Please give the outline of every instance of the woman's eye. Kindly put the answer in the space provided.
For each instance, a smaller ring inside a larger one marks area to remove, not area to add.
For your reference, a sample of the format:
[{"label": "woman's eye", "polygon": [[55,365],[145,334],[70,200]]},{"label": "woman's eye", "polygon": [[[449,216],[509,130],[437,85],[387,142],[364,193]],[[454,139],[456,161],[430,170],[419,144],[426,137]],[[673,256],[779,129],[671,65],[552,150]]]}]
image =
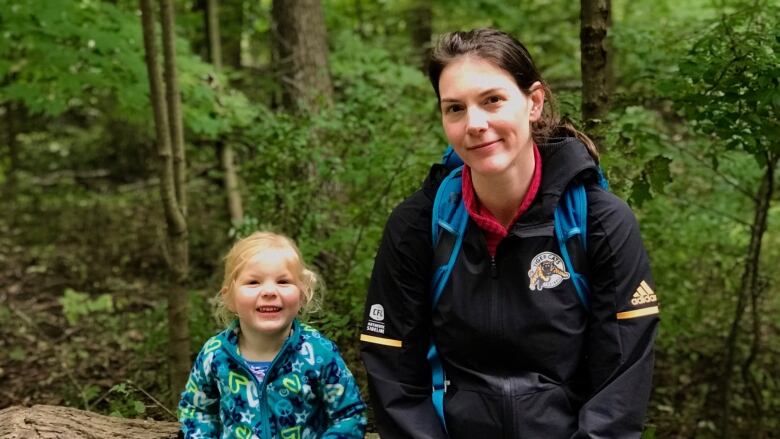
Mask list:
[{"label": "woman's eye", "polygon": [[486,101],[487,104],[493,104],[502,101],[502,98],[499,96],[495,96],[495,95],[487,98]]},{"label": "woman's eye", "polygon": [[460,105],[450,105],[445,108],[445,112],[448,113],[455,113],[463,110],[463,107]]}]

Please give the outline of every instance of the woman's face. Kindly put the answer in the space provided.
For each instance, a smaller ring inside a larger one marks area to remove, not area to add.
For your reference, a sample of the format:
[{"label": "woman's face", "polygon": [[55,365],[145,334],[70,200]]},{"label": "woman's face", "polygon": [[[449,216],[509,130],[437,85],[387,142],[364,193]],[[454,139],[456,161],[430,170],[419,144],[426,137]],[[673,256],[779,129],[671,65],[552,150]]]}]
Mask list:
[{"label": "woman's face", "polygon": [[531,123],[539,119],[543,108],[544,94],[541,84],[537,82],[532,85],[530,95],[524,94],[511,75],[488,61],[474,56],[462,56],[445,67],[439,79],[439,88],[441,99],[442,124],[447,138],[458,154],[471,169],[473,173],[487,176],[504,173],[521,164],[523,160],[533,160],[532,149]]}]

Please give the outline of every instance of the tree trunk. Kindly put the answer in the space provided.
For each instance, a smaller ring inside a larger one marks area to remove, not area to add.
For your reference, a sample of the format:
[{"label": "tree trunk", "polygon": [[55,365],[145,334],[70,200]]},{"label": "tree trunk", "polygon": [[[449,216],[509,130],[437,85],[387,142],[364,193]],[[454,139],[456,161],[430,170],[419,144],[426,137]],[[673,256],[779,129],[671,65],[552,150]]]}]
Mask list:
[{"label": "tree trunk", "polygon": [[[175,170],[171,136],[176,132],[169,125],[169,118],[181,116],[177,111],[170,112],[163,94],[163,82],[157,58],[157,52],[153,13],[151,0],[140,0],[147,68],[150,86],[150,96],[154,114],[159,162],[160,192],[167,225],[167,261],[173,274],[168,296],[169,360],[169,387],[171,400],[175,398],[184,386],[190,369],[189,340],[187,321],[187,300],[184,285],[188,270],[188,234],[183,200],[177,196],[185,190],[178,184],[183,184],[181,168],[177,174]],[[171,7],[170,2],[166,0],[162,3],[163,15],[172,20],[169,10],[166,14],[165,9]],[[175,71],[166,70],[166,78],[175,82]],[[178,156],[183,165],[183,153],[179,151]],[[169,100],[175,104],[177,97]],[[165,27],[172,28],[170,21]],[[171,61],[166,59],[166,65]]]},{"label": "tree trunk", "polygon": [[127,419],[102,415],[86,411],[65,407],[41,405],[36,405],[30,408],[17,406],[9,407],[0,411],[0,437],[10,439],[58,439],[75,438],[98,439],[149,439],[176,438],[180,427],[177,422],[167,422]]},{"label": "tree trunk", "polygon": [[164,74],[165,80],[167,110],[169,115],[168,119],[173,153],[173,160],[174,180],[177,200],[180,208],[185,217],[187,212],[186,191],[186,166],[184,146],[183,125],[181,113],[181,102],[176,71],[175,38],[175,21],[172,0],[162,0],[160,4],[163,47]]},{"label": "tree trunk", "polygon": [[206,17],[208,41],[209,53],[210,60],[212,64],[217,71],[221,71],[222,67],[222,56],[220,36],[219,17],[218,0],[207,0],[206,11]]},{"label": "tree trunk", "polygon": [[416,49],[419,60],[417,64],[425,74],[427,71],[427,66],[432,48],[431,42],[432,32],[432,5],[430,1],[426,0],[416,0],[410,9],[409,23],[412,37],[412,47]]},{"label": "tree trunk", "polygon": [[[226,193],[227,206],[232,225],[237,225],[241,223],[244,215],[241,195],[238,184],[238,178],[235,166],[233,150],[230,144],[221,141],[217,141],[215,147],[218,154],[223,173],[223,182]],[[221,40],[219,20],[219,12],[217,0],[208,0],[207,9],[208,35],[211,58],[211,62],[215,70],[219,73],[222,67],[221,51]]]},{"label": "tree trunk", "polygon": [[[748,300],[751,299],[753,308],[757,307],[759,268],[762,240],[767,227],[768,215],[772,200],[774,185],[774,173],[778,159],[777,157],[769,157],[767,161],[767,167],[756,196],[756,201],[753,224],[751,228],[751,236],[744,268],[741,279],[738,300],[731,326],[726,342],[726,355],[720,383],[720,395],[719,400],[720,412],[719,417],[721,438],[730,438],[730,420],[731,383],[734,365],[737,361],[737,344],[742,319]],[[756,420],[761,424],[760,416],[763,409],[760,394],[756,396],[751,388],[751,380],[749,374],[742,374],[753,399],[755,416],[759,416]],[[754,338],[751,353],[743,366],[743,371],[748,371],[759,347],[758,339]],[[754,308],[754,320],[759,315]],[[760,336],[754,332],[754,337]],[[754,325],[759,324],[755,320]]]},{"label": "tree trunk", "polygon": [[285,108],[315,112],[331,102],[333,91],[328,66],[328,54],[327,35],[320,0],[273,0],[272,13],[272,23],[273,53],[279,82],[282,90],[282,103]]},{"label": "tree trunk", "polygon": [[229,2],[223,2],[219,14],[217,14],[223,25],[220,27],[226,31],[217,33],[221,36],[222,48],[221,52],[222,56],[221,61],[226,65],[238,70],[242,67],[241,58],[241,44],[243,32],[244,20],[243,1],[231,1]]},{"label": "tree trunk", "polygon": [[581,0],[580,30],[581,52],[582,102],[581,110],[584,127],[592,139],[602,151],[606,150],[604,143],[605,133],[604,118],[607,114],[609,109],[609,88],[608,81],[611,76],[608,72],[608,53],[607,36],[610,19],[611,4],[610,0]]},{"label": "tree trunk", "polygon": [[237,174],[235,164],[233,149],[228,143],[218,142],[217,149],[219,153],[224,176],[224,182],[227,198],[228,210],[232,224],[235,226],[239,225],[243,220],[244,215],[242,199],[239,187]]},{"label": "tree trunk", "polygon": [[6,131],[9,160],[9,167],[6,174],[5,188],[8,195],[13,193],[16,186],[17,172],[19,164],[18,151],[18,145],[16,137],[17,133],[16,120],[16,111],[19,105],[9,101],[5,106]]}]

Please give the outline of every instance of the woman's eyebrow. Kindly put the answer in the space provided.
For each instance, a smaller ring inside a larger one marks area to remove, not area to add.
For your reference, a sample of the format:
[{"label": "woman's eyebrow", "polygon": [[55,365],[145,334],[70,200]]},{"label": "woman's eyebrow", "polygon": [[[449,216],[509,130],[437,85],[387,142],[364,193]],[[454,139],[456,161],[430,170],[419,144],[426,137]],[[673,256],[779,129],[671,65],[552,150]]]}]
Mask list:
[{"label": "woman's eyebrow", "polygon": [[[483,96],[495,93],[503,92],[505,88],[498,87],[494,87],[478,92],[478,96]],[[455,98],[446,97],[442,97],[440,101],[443,103],[448,102],[460,102],[460,100]]]}]

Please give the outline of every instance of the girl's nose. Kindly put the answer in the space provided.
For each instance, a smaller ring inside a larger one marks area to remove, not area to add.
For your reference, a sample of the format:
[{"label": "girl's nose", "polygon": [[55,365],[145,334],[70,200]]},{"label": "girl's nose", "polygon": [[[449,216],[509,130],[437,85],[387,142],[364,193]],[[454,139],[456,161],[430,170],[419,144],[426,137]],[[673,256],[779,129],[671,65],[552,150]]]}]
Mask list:
[{"label": "girl's nose", "polygon": [[260,294],[264,296],[269,295],[274,295],[278,292],[275,284],[262,284],[260,290]]},{"label": "girl's nose", "polygon": [[479,109],[473,108],[468,110],[467,119],[468,117],[468,123],[467,130],[470,135],[478,135],[482,133],[487,130],[488,124],[487,114]]}]

